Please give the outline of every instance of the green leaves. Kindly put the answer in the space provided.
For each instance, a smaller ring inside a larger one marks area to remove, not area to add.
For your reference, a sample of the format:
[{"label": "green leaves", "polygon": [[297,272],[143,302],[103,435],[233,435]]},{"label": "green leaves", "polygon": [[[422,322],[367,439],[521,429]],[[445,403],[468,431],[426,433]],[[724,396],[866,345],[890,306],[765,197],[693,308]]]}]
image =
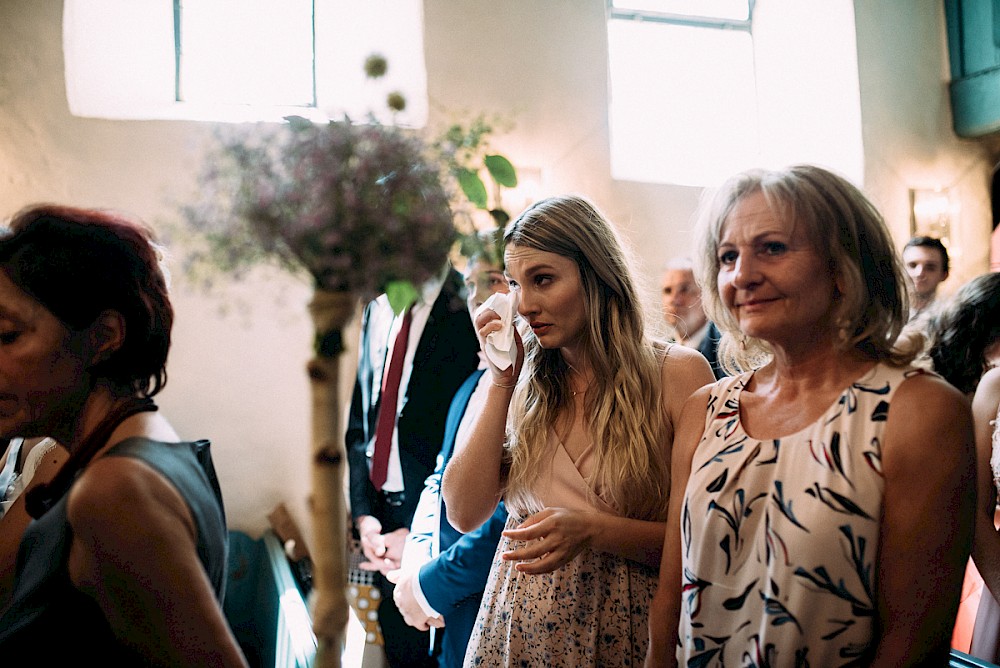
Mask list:
[{"label": "green leaves", "polygon": [[[468,200],[479,209],[487,210],[488,206],[488,192],[482,179],[475,170],[465,167],[457,167],[455,171],[456,177],[463,192]],[[484,156],[483,162],[493,181],[501,186],[511,188],[517,186],[517,180],[515,168],[509,160],[503,156],[493,154]]]},{"label": "green leaves", "polygon": [[491,209],[489,212],[495,223],[497,228],[502,231],[511,218],[505,209],[495,208],[497,209]]},{"label": "green leaves", "polygon": [[385,291],[390,305],[395,315],[399,315],[406,307],[418,300],[419,294],[413,284],[409,281],[391,281],[387,283]]},{"label": "green leaves", "polygon": [[456,176],[463,192],[470,202],[480,209],[486,209],[488,196],[486,188],[482,180],[476,172],[467,168],[461,167],[456,170]]},{"label": "green leaves", "polygon": [[484,156],[484,163],[491,176],[494,181],[504,187],[511,188],[516,187],[517,183],[516,171],[511,162],[505,156],[492,154]]},{"label": "green leaves", "polygon": [[[495,131],[495,122],[481,115],[469,121],[453,123],[446,128],[432,144],[436,157],[439,161],[451,187],[453,213],[459,241],[457,252],[466,258],[484,256],[502,266],[502,232],[512,217],[503,205],[503,189],[516,187],[518,183],[516,169],[510,160],[491,149],[490,139]],[[489,217],[482,216],[484,211]]]}]

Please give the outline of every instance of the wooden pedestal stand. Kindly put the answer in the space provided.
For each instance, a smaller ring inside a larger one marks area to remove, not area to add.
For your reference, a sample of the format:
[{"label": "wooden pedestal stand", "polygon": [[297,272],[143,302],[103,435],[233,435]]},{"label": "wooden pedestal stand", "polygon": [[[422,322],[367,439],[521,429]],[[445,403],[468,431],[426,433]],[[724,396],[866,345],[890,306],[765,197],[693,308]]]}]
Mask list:
[{"label": "wooden pedestal stand", "polygon": [[343,349],[341,332],[354,313],[356,298],[350,293],[318,290],[308,306],[315,329],[315,355],[307,364],[312,396],[312,482],[311,505],[313,524],[313,540],[314,596],[312,610],[313,626],[318,645],[315,665],[319,668],[339,668],[349,610],[347,596],[346,511],[343,492],[346,461],[343,436],[339,426],[341,407],[338,394],[339,356]]}]

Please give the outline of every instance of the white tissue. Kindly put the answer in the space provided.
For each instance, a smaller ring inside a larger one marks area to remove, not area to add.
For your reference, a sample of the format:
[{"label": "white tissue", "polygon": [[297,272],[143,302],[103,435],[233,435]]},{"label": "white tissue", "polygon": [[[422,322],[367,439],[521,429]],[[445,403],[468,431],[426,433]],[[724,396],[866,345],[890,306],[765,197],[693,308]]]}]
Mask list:
[{"label": "white tissue", "polygon": [[513,329],[513,321],[516,309],[515,298],[508,294],[498,292],[490,296],[479,308],[476,313],[477,317],[486,310],[492,310],[498,314],[502,326],[500,330],[489,334],[486,339],[486,346],[485,353],[490,362],[502,371],[512,366],[516,361],[517,352]]}]

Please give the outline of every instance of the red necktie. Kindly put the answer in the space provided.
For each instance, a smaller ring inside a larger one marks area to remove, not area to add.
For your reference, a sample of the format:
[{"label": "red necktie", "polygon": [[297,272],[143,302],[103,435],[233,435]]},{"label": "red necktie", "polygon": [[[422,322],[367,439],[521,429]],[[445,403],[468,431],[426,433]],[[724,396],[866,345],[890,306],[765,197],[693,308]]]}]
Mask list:
[{"label": "red necktie", "polygon": [[394,343],[388,370],[384,377],[379,406],[379,413],[376,428],[374,450],[370,478],[376,490],[380,492],[386,479],[393,432],[395,428],[399,389],[406,352],[411,321],[411,308],[407,308]]}]

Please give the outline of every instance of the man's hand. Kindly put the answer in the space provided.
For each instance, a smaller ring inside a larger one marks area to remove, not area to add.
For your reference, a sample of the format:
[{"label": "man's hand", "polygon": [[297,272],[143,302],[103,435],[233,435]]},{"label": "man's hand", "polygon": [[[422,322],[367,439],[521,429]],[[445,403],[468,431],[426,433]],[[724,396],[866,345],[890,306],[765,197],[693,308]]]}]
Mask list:
[{"label": "man's hand", "polygon": [[396,605],[407,624],[421,631],[427,631],[430,627],[443,628],[445,624],[443,618],[439,616],[429,616],[420,605],[413,593],[413,581],[418,575],[417,571],[404,571],[397,569],[386,573],[387,579],[395,584],[393,596]]},{"label": "man's hand", "polygon": [[381,533],[382,527],[380,522],[372,516],[362,516],[356,521],[361,539],[361,546],[367,561],[359,563],[359,568],[363,570],[380,572],[384,575],[389,571],[399,568],[406,536],[410,532],[405,527],[386,534]]}]

